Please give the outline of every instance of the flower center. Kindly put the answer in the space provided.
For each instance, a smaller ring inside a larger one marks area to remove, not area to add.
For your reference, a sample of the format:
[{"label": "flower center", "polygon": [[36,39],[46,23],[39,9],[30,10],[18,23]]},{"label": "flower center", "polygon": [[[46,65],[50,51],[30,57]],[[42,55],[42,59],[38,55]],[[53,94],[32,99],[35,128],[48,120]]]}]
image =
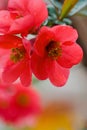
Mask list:
[{"label": "flower center", "polygon": [[16,103],[21,107],[27,107],[30,103],[29,96],[25,94],[21,93],[22,94],[19,94],[16,100]]},{"label": "flower center", "polygon": [[62,49],[59,43],[54,41],[51,41],[46,48],[48,56],[52,58],[52,59],[56,59],[60,56],[61,56],[62,53]]},{"label": "flower center", "polygon": [[10,59],[14,62],[16,63],[17,62],[23,59],[25,55],[25,51],[26,52],[24,47],[23,46],[19,48],[12,48],[12,52],[10,56]]}]

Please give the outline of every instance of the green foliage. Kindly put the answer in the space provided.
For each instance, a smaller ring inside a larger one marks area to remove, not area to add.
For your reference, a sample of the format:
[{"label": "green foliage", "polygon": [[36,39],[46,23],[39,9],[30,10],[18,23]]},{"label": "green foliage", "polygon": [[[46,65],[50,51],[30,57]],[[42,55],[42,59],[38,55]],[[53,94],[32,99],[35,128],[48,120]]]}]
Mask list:
[{"label": "green foliage", "polygon": [[77,11],[77,15],[80,15],[87,16],[87,6],[85,7],[78,12]]},{"label": "green foliage", "polygon": [[48,7],[48,18],[43,24],[43,25],[50,26],[50,27],[55,25],[62,24],[66,24],[70,25],[72,23],[70,19],[69,18],[65,18],[62,20],[59,19],[60,14],[62,6],[62,4],[56,0],[52,0],[50,1],[51,3]]},{"label": "green foliage", "polygon": [[87,17],[87,0],[79,0],[78,2],[70,12],[69,15],[70,16],[77,14],[79,14],[86,15]]},{"label": "green foliage", "polygon": [[79,0],[65,0],[63,5],[62,8],[61,13],[59,18],[62,19],[67,16],[67,15],[70,11],[75,5],[78,1]]},{"label": "green foliage", "polygon": [[65,24],[70,25],[72,24],[72,20],[71,22],[70,18],[73,14],[74,15],[83,15],[87,16],[87,0],[65,0],[63,4],[60,2],[62,0],[49,0],[50,4],[48,6],[48,19],[42,24],[48,26],[52,26],[60,24]]}]

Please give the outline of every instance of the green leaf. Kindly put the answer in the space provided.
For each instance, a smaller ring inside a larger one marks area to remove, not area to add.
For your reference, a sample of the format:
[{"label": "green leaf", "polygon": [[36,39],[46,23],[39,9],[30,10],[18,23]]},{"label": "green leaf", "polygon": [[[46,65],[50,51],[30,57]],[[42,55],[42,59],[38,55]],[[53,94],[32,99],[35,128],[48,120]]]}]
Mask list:
[{"label": "green leaf", "polygon": [[87,16],[87,6],[81,10],[76,14],[78,15]]},{"label": "green leaf", "polygon": [[72,21],[68,18],[64,18],[63,21],[64,23],[68,25],[72,25]]},{"label": "green leaf", "polygon": [[50,6],[48,8],[48,15],[54,18],[58,17],[57,16],[57,14],[55,13],[57,13],[54,7]]},{"label": "green leaf", "polygon": [[64,17],[68,16],[67,15],[70,11],[75,5],[78,1],[79,0],[65,0],[63,5],[62,8],[61,13],[59,18],[61,21]]},{"label": "green leaf", "polygon": [[[87,6],[87,0],[79,0],[78,3],[74,7],[69,14],[70,16],[74,15],[74,14],[79,13],[81,10],[82,14],[84,13],[84,14],[87,14],[87,7],[86,7]],[[86,8],[85,8],[86,7]]]},{"label": "green leaf", "polygon": [[61,2],[60,2],[57,0],[49,0],[51,4],[55,7],[59,9],[61,9],[62,5]]}]

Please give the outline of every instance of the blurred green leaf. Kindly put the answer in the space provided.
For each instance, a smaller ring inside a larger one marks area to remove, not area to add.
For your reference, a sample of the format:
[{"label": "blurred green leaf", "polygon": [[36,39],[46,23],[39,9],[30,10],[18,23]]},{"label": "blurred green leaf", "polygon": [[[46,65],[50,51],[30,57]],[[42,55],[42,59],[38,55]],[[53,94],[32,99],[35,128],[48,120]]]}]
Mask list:
[{"label": "blurred green leaf", "polygon": [[46,25],[44,26],[50,26],[51,27],[55,25],[66,24],[71,25],[72,22],[71,21],[69,18],[64,18],[63,20],[59,20],[60,13],[62,5],[58,0],[49,0],[51,4],[48,5],[48,18],[42,25],[42,26]]},{"label": "blurred green leaf", "polygon": [[69,14],[71,16],[77,13],[87,14],[87,0],[79,0],[78,2],[74,7]]},{"label": "blurred green leaf", "polygon": [[65,23],[68,25],[71,25],[72,23],[72,21],[68,18],[64,18],[63,21]]},{"label": "blurred green leaf", "polygon": [[57,18],[58,19],[54,19],[54,18],[49,16],[48,19],[48,21],[47,19],[43,25],[53,27],[51,26],[63,24],[71,25],[72,23],[72,22],[69,18],[65,18],[61,21]]},{"label": "blurred green leaf", "polygon": [[62,5],[62,3],[57,0],[49,0],[50,2],[53,6],[59,8],[57,9],[61,9]]},{"label": "blurred green leaf", "polygon": [[65,0],[63,5],[62,8],[61,13],[59,18],[61,21],[64,17],[68,16],[67,15],[70,11],[75,5],[78,1],[79,0]]},{"label": "blurred green leaf", "polygon": [[57,14],[56,10],[53,6],[49,6],[48,9],[48,15],[54,18],[57,18]]},{"label": "blurred green leaf", "polygon": [[87,16],[87,6],[81,10],[76,14],[80,15]]}]

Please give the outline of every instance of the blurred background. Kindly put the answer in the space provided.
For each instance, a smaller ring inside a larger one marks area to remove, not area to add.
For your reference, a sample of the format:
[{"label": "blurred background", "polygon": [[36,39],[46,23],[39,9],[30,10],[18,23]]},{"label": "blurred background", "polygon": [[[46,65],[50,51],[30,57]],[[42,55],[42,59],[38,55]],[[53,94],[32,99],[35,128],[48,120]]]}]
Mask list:
[{"label": "blurred background", "polygon": [[[42,99],[43,111],[37,122],[33,128],[29,128],[27,127],[22,129],[25,130],[87,130],[87,0],[80,0],[73,6],[72,11],[70,8],[69,13],[66,14],[68,15],[63,16],[64,17],[63,19],[61,14],[61,16],[60,20],[58,19],[57,18],[54,12],[58,10],[59,14],[57,13],[58,17],[60,15],[62,6],[64,1],[62,0],[46,0],[48,7],[49,12],[49,16],[48,20],[43,24],[46,25],[52,26],[58,24],[68,24],[72,26],[77,29],[79,36],[77,43],[80,44],[83,49],[84,53],[84,57],[82,61],[79,65],[75,66],[71,69],[71,72],[67,83],[64,87],[60,87],[58,88],[52,85],[48,80],[44,81],[39,81],[34,78],[33,81],[35,87],[39,92],[41,96]],[[8,127],[10,126],[7,127],[1,120],[0,130],[9,130],[16,129],[18,128]],[[23,128],[19,128],[17,129],[21,129]],[[74,0],[70,0],[72,1]]]}]

